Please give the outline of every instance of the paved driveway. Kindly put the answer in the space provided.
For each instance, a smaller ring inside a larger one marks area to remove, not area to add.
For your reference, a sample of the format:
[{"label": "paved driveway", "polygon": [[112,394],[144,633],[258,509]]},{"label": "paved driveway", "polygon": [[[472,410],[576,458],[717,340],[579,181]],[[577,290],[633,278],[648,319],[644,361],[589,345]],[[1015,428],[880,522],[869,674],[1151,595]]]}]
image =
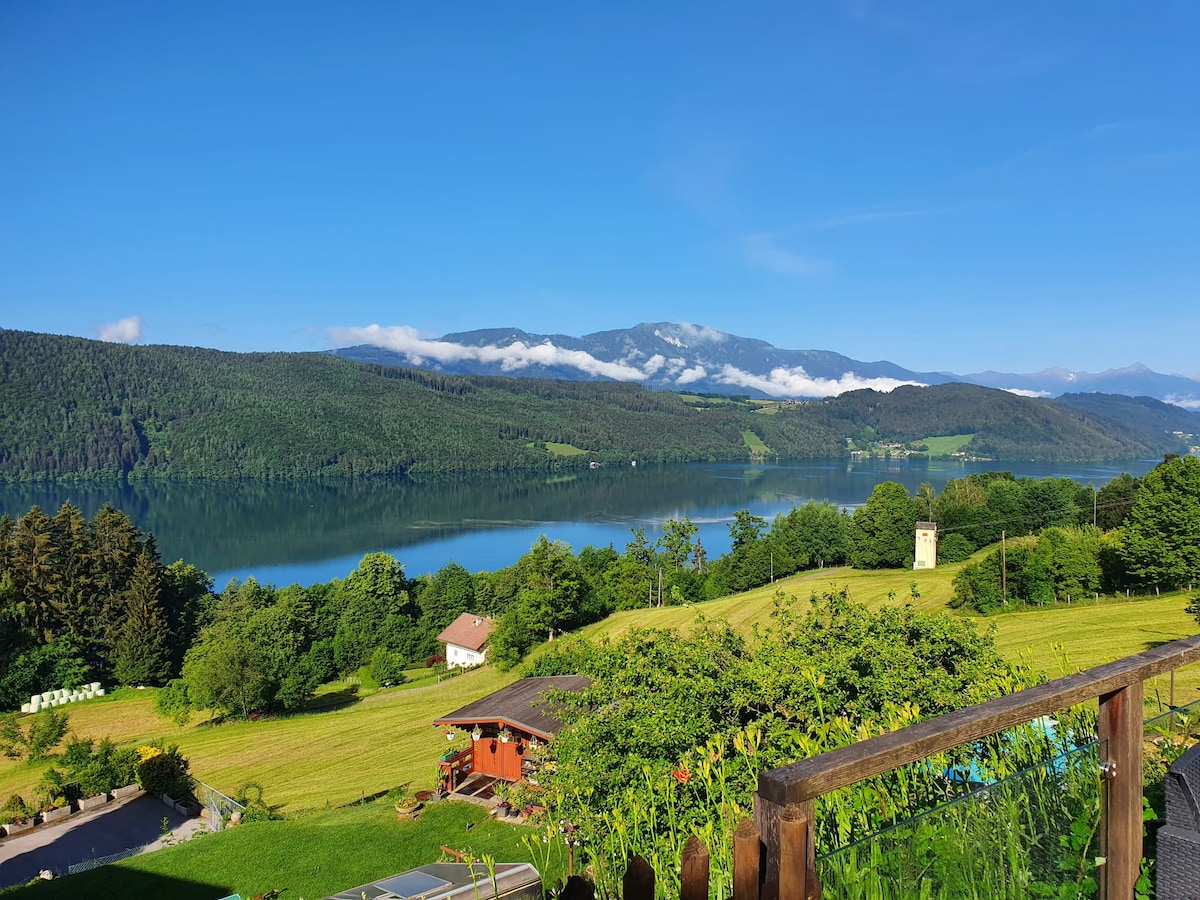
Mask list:
[{"label": "paved driveway", "polygon": [[58,875],[66,874],[69,865],[147,845],[152,849],[162,846],[162,819],[167,818],[175,839],[184,839],[202,824],[199,819],[187,819],[155,798],[143,795],[110,803],[99,809],[73,815],[67,821],[47,826],[0,841],[0,887],[27,882],[46,868]]}]

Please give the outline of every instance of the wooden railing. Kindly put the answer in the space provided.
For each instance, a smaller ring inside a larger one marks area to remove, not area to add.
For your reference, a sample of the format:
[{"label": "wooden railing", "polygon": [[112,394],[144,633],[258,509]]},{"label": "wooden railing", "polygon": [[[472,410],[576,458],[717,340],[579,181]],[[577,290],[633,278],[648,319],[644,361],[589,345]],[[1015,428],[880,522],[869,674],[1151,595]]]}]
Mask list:
[{"label": "wooden railing", "polygon": [[439,767],[442,773],[442,786],[448,791],[452,792],[462,783],[463,777],[473,769],[473,746],[460,751],[448,759],[444,759],[439,762]]},{"label": "wooden railing", "polygon": [[779,900],[797,900],[820,897],[820,887],[814,872],[814,803],[818,796],[1098,697],[1099,701],[1098,736],[1109,790],[1101,811],[1101,834],[1107,834],[1108,850],[1104,875],[1100,879],[1102,900],[1132,899],[1142,856],[1142,797],[1143,681],[1200,659],[1200,635],[1177,640],[1133,656],[932,719],[760,774],[753,823],[767,850],[762,882],[777,886]]}]

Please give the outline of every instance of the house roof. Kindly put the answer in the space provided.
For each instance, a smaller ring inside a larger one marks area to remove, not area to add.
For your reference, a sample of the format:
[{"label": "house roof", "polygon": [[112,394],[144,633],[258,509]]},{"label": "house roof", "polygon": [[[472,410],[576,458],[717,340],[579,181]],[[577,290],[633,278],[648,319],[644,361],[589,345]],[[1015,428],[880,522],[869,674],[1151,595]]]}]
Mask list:
[{"label": "house roof", "polygon": [[480,650],[496,626],[494,620],[471,613],[464,612],[437,636],[437,640],[475,651]]},{"label": "house roof", "polygon": [[544,700],[542,695],[551,690],[583,692],[593,681],[587,676],[565,675],[525,678],[436,720],[433,724],[466,727],[483,723],[507,724],[549,740],[561,730],[563,723],[560,718],[561,706]]},{"label": "house roof", "polygon": [[936,531],[937,527],[936,523],[919,521],[915,524],[918,530],[931,530]]}]

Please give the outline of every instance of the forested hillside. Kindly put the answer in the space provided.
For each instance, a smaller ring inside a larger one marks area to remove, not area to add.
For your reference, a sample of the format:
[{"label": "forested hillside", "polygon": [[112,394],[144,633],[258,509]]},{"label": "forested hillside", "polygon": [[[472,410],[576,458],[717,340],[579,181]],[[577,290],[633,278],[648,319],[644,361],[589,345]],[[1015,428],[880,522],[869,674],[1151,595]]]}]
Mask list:
[{"label": "forested hillside", "polygon": [[[830,457],[844,454],[847,438],[911,441],[930,436],[974,434],[968,453],[999,459],[1089,459],[1138,457],[1179,450],[1179,440],[1166,434],[994,390],[964,385],[901,388],[888,394],[860,390],[829,401],[779,405],[766,414],[750,403],[696,404],[678,395],[616,382],[576,382],[440,375],[418,370],[365,365],[318,353],[234,354],[198,348],[124,345],[13,331],[0,331],[0,480],[21,481],[63,478],[277,478],[497,471],[586,465],[590,462],[746,460],[751,432],[780,458]],[[588,452],[571,458],[556,455],[546,444],[568,445]]]},{"label": "forested hillside", "polygon": [[[0,331],[0,477],[10,480],[68,477],[283,477],[529,469],[555,464],[544,442],[568,444],[594,452],[600,457],[683,461],[745,458],[742,437],[753,413],[747,408],[694,409],[676,396],[618,383],[576,383],[440,376],[421,371],[367,366],[323,354],[235,354],[195,348],[123,346],[66,337]],[[778,427],[789,452],[810,456],[837,453],[837,438],[831,434]]]},{"label": "forested hillside", "polygon": [[[1160,429],[1148,428],[1096,413],[1079,411],[1044,400],[1029,399],[1004,391],[958,383],[925,387],[902,386],[886,394],[868,390],[848,393],[827,402],[830,427],[856,436],[909,442],[936,435],[974,434],[964,449],[970,455],[1001,460],[1118,459],[1180,451],[1180,441]],[[1110,407],[1115,414],[1130,407],[1114,404]]]}]

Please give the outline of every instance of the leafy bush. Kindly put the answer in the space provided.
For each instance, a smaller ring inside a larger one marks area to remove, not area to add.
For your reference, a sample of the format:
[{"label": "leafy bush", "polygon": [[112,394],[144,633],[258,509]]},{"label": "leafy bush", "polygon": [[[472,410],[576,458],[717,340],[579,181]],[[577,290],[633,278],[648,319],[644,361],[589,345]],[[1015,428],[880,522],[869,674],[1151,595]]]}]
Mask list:
[{"label": "leafy bush", "polygon": [[186,724],[192,708],[192,705],[188,696],[187,685],[182,679],[173,679],[157,692],[155,700],[155,709],[158,714],[180,725]]},{"label": "leafy bush", "polygon": [[407,679],[404,673],[405,665],[405,660],[397,653],[390,651],[380,646],[373,653],[368,667],[371,678],[380,685],[389,684],[393,685],[402,683]]},{"label": "leafy bush", "polygon": [[233,799],[245,808],[242,817],[242,823],[275,820],[282,818],[263,801],[263,788],[261,784],[256,782],[246,782],[239,787]]},{"label": "leafy bush", "polygon": [[960,533],[949,533],[939,539],[937,547],[937,553],[938,561],[946,563],[959,562],[966,560],[977,548],[970,540]]},{"label": "leafy bush", "polygon": [[15,794],[10,796],[0,809],[0,824],[22,823],[33,816],[37,810],[27,805],[21,796]]},{"label": "leafy bush", "polygon": [[153,795],[167,794],[177,799],[191,796],[194,781],[188,773],[189,765],[188,761],[180,752],[177,745],[165,747],[158,742],[138,749],[140,759],[136,772],[138,782],[144,790]]},{"label": "leafy bush", "polygon": [[19,759],[36,760],[44,758],[66,735],[69,729],[69,719],[66,711],[46,710],[29,718],[27,726],[22,728],[13,713],[0,720],[0,751],[10,758]]}]

